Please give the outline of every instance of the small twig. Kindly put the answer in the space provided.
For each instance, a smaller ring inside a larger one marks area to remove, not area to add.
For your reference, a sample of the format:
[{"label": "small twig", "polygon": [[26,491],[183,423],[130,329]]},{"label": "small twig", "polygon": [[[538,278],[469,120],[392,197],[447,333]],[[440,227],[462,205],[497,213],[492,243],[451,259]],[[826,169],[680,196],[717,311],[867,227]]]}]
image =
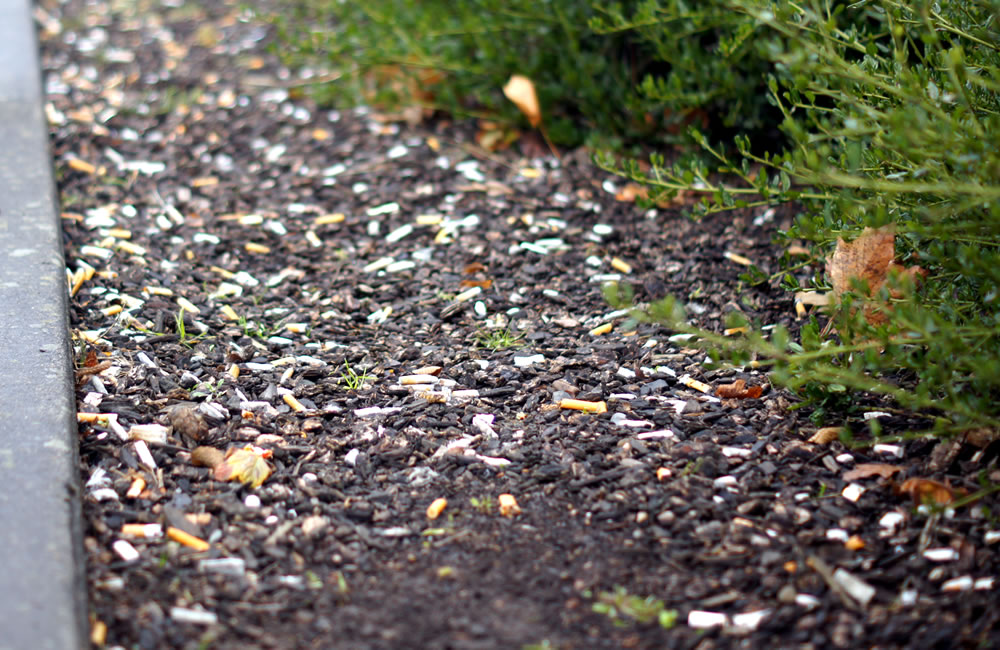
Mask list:
[{"label": "small twig", "polygon": [[833,593],[837,595],[846,608],[857,611],[860,609],[858,604],[834,578],[833,572],[825,562],[815,555],[810,555],[806,561],[807,566],[816,571],[828,586]]}]

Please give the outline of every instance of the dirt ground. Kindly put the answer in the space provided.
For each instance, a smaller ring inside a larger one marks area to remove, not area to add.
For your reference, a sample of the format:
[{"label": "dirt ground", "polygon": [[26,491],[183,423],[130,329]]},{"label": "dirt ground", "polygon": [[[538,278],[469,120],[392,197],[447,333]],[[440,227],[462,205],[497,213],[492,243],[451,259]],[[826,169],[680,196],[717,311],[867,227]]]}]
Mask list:
[{"label": "dirt ground", "polygon": [[[682,204],[647,212],[616,198],[624,183],[592,167],[585,151],[568,152],[562,161],[483,151],[475,142],[475,125],[440,121],[411,128],[368,110],[331,111],[314,106],[266,49],[272,35],[235,2],[170,3],[41,0],[38,14],[77,338],[79,411],[81,415],[80,448],[92,630],[97,645],[128,648],[336,648],[989,647],[1000,639],[995,597],[999,534],[996,495],[958,509],[918,507],[891,485],[928,478],[973,492],[995,474],[996,449],[924,440],[854,448],[808,441],[818,426],[758,369],[706,369],[706,355],[663,326],[639,323],[604,300],[603,282],[629,283],[641,305],[672,293],[700,325],[719,332],[734,309],[763,324],[798,327],[792,299],[773,282],[751,287],[739,279],[747,259],[769,274],[779,269],[774,233],[795,215],[791,207],[732,212],[693,222]],[[906,428],[906,417],[874,401],[840,417],[858,431],[874,416],[888,433]],[[763,390],[759,397],[719,398],[718,389],[738,381]]]}]

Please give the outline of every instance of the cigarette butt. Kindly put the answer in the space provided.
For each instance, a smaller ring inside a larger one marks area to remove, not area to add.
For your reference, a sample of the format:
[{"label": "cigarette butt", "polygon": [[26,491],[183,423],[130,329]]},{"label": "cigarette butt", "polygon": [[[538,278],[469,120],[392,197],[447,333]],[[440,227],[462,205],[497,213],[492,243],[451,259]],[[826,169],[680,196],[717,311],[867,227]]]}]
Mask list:
[{"label": "cigarette butt", "polygon": [[607,411],[606,401],[601,401],[597,402],[572,399],[567,398],[561,400],[558,404],[560,408],[578,410],[593,413],[603,413]]},{"label": "cigarette butt", "polygon": [[313,224],[317,226],[322,225],[335,224],[345,221],[346,215],[342,213],[334,213],[317,216]]},{"label": "cigarette butt", "polygon": [[724,330],[724,336],[731,336],[737,334],[744,334],[748,332],[750,328],[743,326],[745,327],[728,328]]},{"label": "cigarette butt", "polygon": [[689,376],[690,375],[685,375],[678,379],[679,382],[688,387],[699,391],[708,394],[712,393],[712,387]]},{"label": "cigarette butt", "polygon": [[431,226],[438,225],[443,222],[443,216],[435,214],[422,214],[416,216],[415,223],[419,226]]},{"label": "cigarette butt", "polygon": [[432,520],[437,518],[447,506],[448,503],[446,498],[437,498],[428,507],[426,513],[427,518]]},{"label": "cigarette butt", "polygon": [[76,295],[82,287],[85,281],[85,274],[81,271],[83,270],[75,272],[72,279],[73,281],[70,293],[72,297]]},{"label": "cigarette butt", "polygon": [[226,279],[231,279],[237,275],[233,272],[223,268],[215,266],[210,266],[211,271],[220,275]]},{"label": "cigarette butt", "polygon": [[500,514],[503,516],[512,517],[521,513],[521,510],[515,498],[512,494],[505,493],[498,496],[499,508]]},{"label": "cigarette butt", "polygon": [[234,379],[238,379],[240,375],[240,369],[238,365],[234,364],[228,369],[228,374]]},{"label": "cigarette butt", "polygon": [[67,165],[73,170],[88,174],[94,174],[96,171],[96,167],[92,164],[77,158],[72,158],[67,161]]},{"label": "cigarette butt", "polygon": [[132,255],[140,256],[144,256],[147,252],[145,248],[128,241],[118,240],[116,244],[116,248]]},{"label": "cigarette butt", "polygon": [[94,619],[91,624],[91,628],[90,639],[93,644],[98,647],[102,647],[105,645],[107,638],[107,624],[100,620]]},{"label": "cigarette butt", "polygon": [[627,274],[631,273],[632,269],[631,265],[626,262],[618,257],[613,257],[610,263],[613,268],[618,271],[622,273]]},{"label": "cigarette butt", "polygon": [[239,316],[235,310],[231,306],[227,305],[223,305],[220,309],[223,315],[226,319],[231,321],[235,321],[239,320]]},{"label": "cigarette butt", "polygon": [[151,295],[162,296],[173,296],[173,291],[169,288],[153,286],[147,286],[143,288],[145,292]]},{"label": "cigarette butt", "polygon": [[111,305],[111,306],[104,308],[100,310],[103,315],[108,316],[112,316],[117,314],[123,311],[123,307],[120,305]]},{"label": "cigarette butt", "polygon": [[107,414],[101,413],[77,413],[77,419],[78,423],[89,423],[106,422],[108,418]]},{"label": "cigarette butt", "polygon": [[205,551],[210,548],[210,544],[204,540],[189,534],[177,528],[171,526],[167,528],[167,536],[172,540],[198,551]]},{"label": "cigarette butt", "polygon": [[796,317],[800,319],[805,317],[807,312],[806,313],[806,308],[802,301],[796,300],[794,304],[795,306]]},{"label": "cigarette butt", "polygon": [[283,400],[293,411],[298,412],[303,412],[308,409],[300,402],[296,399],[294,395],[290,394],[283,395]]},{"label": "cigarette butt", "polygon": [[244,247],[247,252],[254,253],[267,254],[272,250],[268,246],[254,242],[247,242]]},{"label": "cigarette butt", "polygon": [[746,266],[750,266],[754,263],[751,260],[741,255],[727,251],[724,253],[724,257],[735,263]]},{"label": "cigarette butt", "polygon": [[140,477],[136,477],[133,481],[126,493],[126,497],[131,498],[138,498],[146,486],[146,482],[144,478]]},{"label": "cigarette butt", "polygon": [[188,312],[196,315],[201,313],[200,309],[184,297],[177,297],[176,302],[181,309]]},{"label": "cigarette butt", "polygon": [[613,327],[612,323],[608,322],[601,325],[592,329],[589,333],[593,336],[598,336],[606,334],[610,332]]},{"label": "cigarette butt", "polygon": [[143,524],[139,523],[124,524],[121,529],[121,534],[126,536],[139,537],[149,539],[161,537],[163,533],[161,524],[155,523]]}]

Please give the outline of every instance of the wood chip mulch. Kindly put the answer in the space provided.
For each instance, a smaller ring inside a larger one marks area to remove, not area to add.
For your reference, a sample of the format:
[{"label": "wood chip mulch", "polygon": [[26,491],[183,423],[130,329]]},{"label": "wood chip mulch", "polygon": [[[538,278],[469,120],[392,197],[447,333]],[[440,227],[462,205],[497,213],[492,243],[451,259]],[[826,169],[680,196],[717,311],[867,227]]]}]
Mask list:
[{"label": "wood chip mulch", "polygon": [[[96,644],[124,648],[337,648],[986,647],[1000,640],[995,602],[1000,530],[996,495],[954,509],[915,504],[913,495],[951,502],[997,479],[995,446],[920,440],[848,449],[831,434],[809,443],[818,427],[757,369],[708,370],[705,355],[662,326],[637,323],[606,304],[600,287],[614,278],[631,285],[640,304],[673,293],[699,324],[719,332],[733,309],[765,325],[799,324],[791,298],[773,283],[750,287],[738,279],[748,259],[770,274],[779,268],[774,233],[794,216],[790,209],[744,210],[691,222],[683,205],[646,212],[615,198],[624,183],[592,168],[585,152],[569,152],[562,161],[483,151],[475,143],[475,125],[438,122],[415,127],[387,122],[372,110],[329,111],[313,105],[266,49],[273,35],[237,2],[143,2],[41,0],[37,7],[77,348],[81,475],[92,633]],[[873,401],[869,410],[843,414],[857,432],[874,416],[888,433],[907,426],[906,418]]]}]

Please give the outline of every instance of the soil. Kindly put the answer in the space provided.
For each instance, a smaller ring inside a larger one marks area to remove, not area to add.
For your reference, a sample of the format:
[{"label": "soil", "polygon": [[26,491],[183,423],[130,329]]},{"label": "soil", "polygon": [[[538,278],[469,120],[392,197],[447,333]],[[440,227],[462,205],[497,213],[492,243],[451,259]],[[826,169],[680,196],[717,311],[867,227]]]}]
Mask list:
[{"label": "soil", "polygon": [[[744,257],[769,275],[779,270],[775,233],[795,216],[792,207],[736,211],[693,222],[684,203],[648,211],[615,197],[625,183],[594,168],[584,151],[526,159],[519,150],[489,152],[476,145],[476,124],[439,120],[411,126],[366,109],[333,111],[317,107],[267,49],[273,33],[236,2],[40,1],[38,11],[53,150],[61,199],[78,359],[78,401],[80,416],[80,461],[91,621],[95,644],[129,648],[322,648],[987,647],[1000,640],[995,597],[999,532],[996,494],[959,508],[928,507],[893,489],[908,479],[932,479],[972,492],[996,471],[993,449],[919,439],[873,447],[808,441],[818,428],[759,368],[711,368],[705,353],[662,325],[642,323],[606,303],[601,284],[615,277],[632,288],[639,305],[674,294],[699,326],[721,332],[731,310],[767,326],[799,327],[793,301],[774,283],[741,282]],[[863,432],[866,411],[891,434],[910,422],[887,404],[861,402],[834,422]],[[763,391],[759,397],[719,398],[716,390],[740,380]],[[565,399],[604,404],[606,413],[572,409]],[[221,469],[208,447],[232,454]],[[256,489],[237,479],[257,471]],[[847,473],[879,462],[868,476]]]}]

